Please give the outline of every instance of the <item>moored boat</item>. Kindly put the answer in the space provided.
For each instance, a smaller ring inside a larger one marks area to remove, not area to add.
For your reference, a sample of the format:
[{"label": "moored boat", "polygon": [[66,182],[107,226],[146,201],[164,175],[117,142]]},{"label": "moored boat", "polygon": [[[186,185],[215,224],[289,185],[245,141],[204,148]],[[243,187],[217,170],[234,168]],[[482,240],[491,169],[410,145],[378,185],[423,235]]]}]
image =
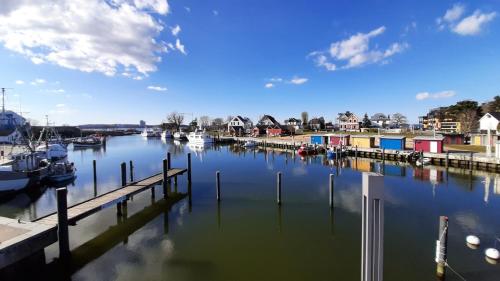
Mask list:
[{"label": "moored boat", "polygon": [[161,133],[161,138],[164,139],[169,139],[173,137],[172,133],[168,130],[166,130]]},{"label": "moored boat", "polygon": [[241,146],[248,148],[256,147],[257,146],[257,142],[253,140],[248,140]]},{"label": "moored boat", "polygon": [[431,159],[426,157],[422,158],[420,158],[416,161],[416,165],[419,166],[430,165],[431,163]]},{"label": "moored boat", "polygon": [[153,138],[160,137],[162,136],[162,132],[159,130],[155,128],[146,128],[142,131],[141,136],[148,138]]},{"label": "moored boat", "polygon": [[90,136],[86,137],[82,137],[78,138],[73,141],[73,146],[76,147],[97,147],[102,145],[102,139],[96,136]]},{"label": "moored boat", "polygon": [[68,181],[74,179],[75,177],[76,168],[74,167],[74,163],[71,163],[67,161],[60,161],[51,164],[47,178],[50,182],[59,182]]},{"label": "moored boat", "polygon": [[203,131],[197,130],[198,131],[190,132],[187,137],[189,142],[191,143],[200,144],[204,144],[213,143],[213,139],[210,135]]},{"label": "moored boat", "polygon": [[174,135],[173,134],[175,140],[179,140],[179,141],[183,140],[187,140],[187,137],[185,133],[181,131],[177,132],[175,132]]},{"label": "moored boat", "polygon": [[302,156],[312,155],[316,155],[317,153],[317,151],[315,147],[310,145],[303,144],[298,150],[297,153],[298,154]]},{"label": "moored boat", "polygon": [[38,182],[44,179],[48,175],[49,161],[44,157],[44,153],[38,152],[32,153],[21,153],[12,156],[10,161],[0,166],[0,194],[12,193],[23,189],[29,186],[33,182]]}]

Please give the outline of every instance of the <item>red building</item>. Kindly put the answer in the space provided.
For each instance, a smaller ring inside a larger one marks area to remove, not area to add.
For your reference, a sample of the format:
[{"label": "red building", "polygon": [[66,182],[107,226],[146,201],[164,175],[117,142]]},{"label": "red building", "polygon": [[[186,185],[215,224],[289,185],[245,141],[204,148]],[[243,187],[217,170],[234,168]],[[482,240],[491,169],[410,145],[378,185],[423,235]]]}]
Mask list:
[{"label": "red building", "polygon": [[443,151],[444,137],[442,136],[418,136],[413,139],[414,143],[414,149],[415,151],[419,151],[435,153],[442,153]]},{"label": "red building", "polygon": [[340,146],[338,145],[349,146],[350,144],[350,135],[344,134],[336,134],[334,135],[329,135],[329,140],[328,144],[334,146]]},{"label": "red building", "polygon": [[463,144],[465,143],[465,139],[464,134],[442,134],[444,138],[444,144]]}]

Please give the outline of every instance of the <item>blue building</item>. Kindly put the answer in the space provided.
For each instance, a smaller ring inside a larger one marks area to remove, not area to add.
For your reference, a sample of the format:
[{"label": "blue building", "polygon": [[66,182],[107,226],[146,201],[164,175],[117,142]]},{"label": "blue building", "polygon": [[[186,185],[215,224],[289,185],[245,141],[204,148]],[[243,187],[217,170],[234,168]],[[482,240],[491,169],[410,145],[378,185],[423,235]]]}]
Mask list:
[{"label": "blue building", "polygon": [[406,137],[402,136],[381,136],[380,139],[380,147],[381,149],[400,150],[404,150],[405,148],[406,141]]},{"label": "blue building", "polygon": [[328,136],[322,135],[311,135],[310,140],[311,138],[311,144],[322,145],[327,145],[328,143]]}]

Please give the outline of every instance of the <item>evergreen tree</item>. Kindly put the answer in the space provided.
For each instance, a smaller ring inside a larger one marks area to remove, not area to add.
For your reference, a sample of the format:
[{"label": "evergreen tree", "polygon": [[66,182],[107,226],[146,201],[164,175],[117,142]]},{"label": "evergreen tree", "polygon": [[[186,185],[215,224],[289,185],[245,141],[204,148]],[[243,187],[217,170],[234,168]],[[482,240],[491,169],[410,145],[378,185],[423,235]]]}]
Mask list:
[{"label": "evergreen tree", "polygon": [[371,122],[369,118],[367,113],[366,112],[362,121],[362,128],[370,128],[371,126]]}]

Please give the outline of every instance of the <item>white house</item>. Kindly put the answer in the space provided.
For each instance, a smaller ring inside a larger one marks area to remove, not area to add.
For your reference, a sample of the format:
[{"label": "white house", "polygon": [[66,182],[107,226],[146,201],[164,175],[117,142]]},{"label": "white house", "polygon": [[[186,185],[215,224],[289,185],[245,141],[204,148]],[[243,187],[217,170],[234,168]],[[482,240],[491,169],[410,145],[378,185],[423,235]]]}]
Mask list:
[{"label": "white house", "polygon": [[246,117],[237,116],[235,117],[229,121],[228,126],[228,131],[232,134],[237,135],[241,135],[239,136],[246,134],[251,133],[253,127],[253,123],[250,119]]},{"label": "white house", "polygon": [[342,131],[358,131],[360,127],[359,120],[359,119],[355,114],[348,111],[344,113],[339,113],[338,116],[337,121],[338,119],[339,129]]},{"label": "white house", "polygon": [[500,122],[500,112],[493,112],[491,113],[486,113],[479,121],[480,125],[480,129],[481,131],[485,131],[487,132],[488,130],[499,131],[498,126]]}]

